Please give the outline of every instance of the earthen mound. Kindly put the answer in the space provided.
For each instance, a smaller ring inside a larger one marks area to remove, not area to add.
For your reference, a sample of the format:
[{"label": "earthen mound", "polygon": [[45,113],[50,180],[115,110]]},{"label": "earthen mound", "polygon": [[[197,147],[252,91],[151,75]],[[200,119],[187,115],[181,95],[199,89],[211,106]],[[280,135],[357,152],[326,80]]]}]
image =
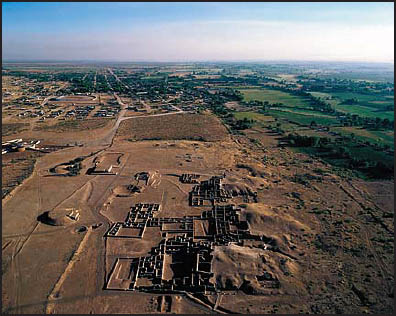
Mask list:
[{"label": "earthen mound", "polygon": [[302,223],[288,214],[284,213],[280,214],[275,211],[270,207],[265,205],[249,204],[244,213],[244,214],[252,232],[261,233],[265,231],[274,231],[275,228],[277,232],[284,233],[299,232],[303,230],[306,231],[310,231],[310,228],[306,225]]},{"label": "earthen mound", "polygon": [[118,197],[126,197],[134,195],[132,194],[137,194],[143,192],[144,190],[144,186],[140,185],[136,185],[131,184],[127,185],[122,185],[118,186],[115,188],[113,190],[114,195]]},{"label": "earthen mound", "polygon": [[82,227],[78,227],[75,231],[78,233],[82,233],[87,231],[87,227],[85,226],[80,226]]},{"label": "earthen mound", "polygon": [[42,223],[49,225],[56,226],[65,226],[72,223],[74,221],[65,214],[54,214],[56,213],[50,211],[46,211],[37,217],[37,220]]},{"label": "earthen mound", "polygon": [[229,192],[234,196],[243,195],[254,195],[254,191],[248,186],[242,184],[236,183],[232,183],[234,184],[224,184],[224,189]]},{"label": "earthen mound", "polygon": [[218,287],[225,290],[233,290],[242,289],[244,283],[249,282],[253,284],[256,275],[262,271],[264,267],[264,262],[260,257],[265,253],[261,249],[245,247],[232,244],[228,246],[218,246],[215,248],[212,265]]}]

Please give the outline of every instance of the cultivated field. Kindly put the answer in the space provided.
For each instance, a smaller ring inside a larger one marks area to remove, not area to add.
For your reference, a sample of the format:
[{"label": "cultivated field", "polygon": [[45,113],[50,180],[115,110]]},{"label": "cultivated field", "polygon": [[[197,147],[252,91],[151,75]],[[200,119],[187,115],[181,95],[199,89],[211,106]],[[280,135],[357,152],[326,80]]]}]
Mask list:
[{"label": "cultivated field", "polygon": [[294,123],[299,124],[306,125],[310,125],[313,120],[318,124],[329,125],[340,125],[336,118],[329,116],[307,111],[302,113],[299,113],[292,110],[287,109],[270,109],[267,113],[280,119],[285,119]]},{"label": "cultivated field", "polygon": [[264,122],[273,122],[274,120],[275,119],[271,116],[253,112],[236,112],[234,115],[236,119],[240,120],[245,118],[257,121],[261,123]]},{"label": "cultivated field", "polygon": [[374,117],[374,118],[378,117],[382,119],[386,119],[393,120],[394,118],[394,111],[381,111],[383,110],[377,108],[360,105],[353,105],[337,104],[336,106],[335,104],[335,109],[347,113],[356,114],[365,117]]},{"label": "cultivated field", "polygon": [[394,148],[394,131],[380,131],[368,130],[360,128],[354,127],[335,127],[331,129],[343,135],[350,136],[354,133],[354,137],[363,141],[369,141],[373,143],[380,145],[386,144],[392,148]]},{"label": "cultivated field", "polygon": [[311,108],[308,100],[302,97],[294,96],[288,93],[276,90],[266,89],[241,89],[239,90],[243,95],[245,101],[252,101],[256,100],[261,101],[267,101],[272,104],[275,103],[282,103],[288,106],[298,107]]}]

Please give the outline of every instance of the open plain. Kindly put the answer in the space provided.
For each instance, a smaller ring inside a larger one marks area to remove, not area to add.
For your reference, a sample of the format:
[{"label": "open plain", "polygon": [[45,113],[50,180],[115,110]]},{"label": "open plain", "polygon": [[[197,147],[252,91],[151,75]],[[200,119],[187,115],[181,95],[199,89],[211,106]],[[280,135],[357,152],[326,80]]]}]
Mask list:
[{"label": "open plain", "polygon": [[[389,313],[393,312],[394,278],[393,179],[368,179],[340,172],[340,167],[292,146],[281,146],[284,137],[271,123],[301,131],[301,126],[255,110],[235,112],[235,117],[244,123],[256,120],[241,133],[235,132],[234,125],[203,97],[195,97],[208,105],[203,109],[185,95],[175,95],[182,100],[173,108],[167,104],[174,99],[163,96],[164,112],[127,113],[132,101],[140,102],[142,94],[122,92],[114,92],[42,98],[64,110],[75,111],[78,101],[83,106],[95,106],[94,111],[81,110],[82,119],[56,121],[51,116],[43,123],[36,117],[24,119],[16,116],[21,110],[10,105],[3,112],[3,142],[15,139],[41,140],[35,151],[16,151],[3,154],[2,247],[2,313],[337,313]],[[100,73],[113,88],[120,81],[131,87],[127,74],[134,74],[133,69],[115,70],[98,69],[88,75],[97,82]],[[170,69],[181,81],[184,73]],[[309,129],[317,136],[327,131]],[[107,116],[94,117],[96,112]]]}]

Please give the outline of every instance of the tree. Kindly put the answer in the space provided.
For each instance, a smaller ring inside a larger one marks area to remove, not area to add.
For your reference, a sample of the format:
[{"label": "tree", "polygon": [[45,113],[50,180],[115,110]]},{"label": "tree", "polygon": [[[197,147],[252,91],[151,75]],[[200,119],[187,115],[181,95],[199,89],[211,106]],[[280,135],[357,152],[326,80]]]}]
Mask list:
[{"label": "tree", "polygon": [[311,146],[314,147],[318,147],[320,142],[320,137],[314,136],[313,135],[310,139],[311,143]]},{"label": "tree", "polygon": [[390,124],[390,120],[387,118],[385,118],[382,122],[382,127],[387,128],[388,128]]},{"label": "tree", "polygon": [[378,129],[380,127],[381,123],[381,118],[377,117],[375,119],[375,128]]},{"label": "tree", "polygon": [[346,147],[343,146],[338,148],[338,153],[340,157],[345,158],[350,158],[350,152],[347,147]]}]

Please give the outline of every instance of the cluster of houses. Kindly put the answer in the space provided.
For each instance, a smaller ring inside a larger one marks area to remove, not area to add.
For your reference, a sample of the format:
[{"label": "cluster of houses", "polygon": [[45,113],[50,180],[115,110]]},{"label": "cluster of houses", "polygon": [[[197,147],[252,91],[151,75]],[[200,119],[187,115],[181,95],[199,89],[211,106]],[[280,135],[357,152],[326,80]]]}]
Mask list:
[{"label": "cluster of houses", "polygon": [[66,111],[65,118],[75,117],[77,119],[86,119],[91,112],[95,109],[95,105],[88,105],[86,106],[78,106],[73,110]]},{"label": "cluster of houses", "polygon": [[23,111],[15,115],[18,117],[23,118],[30,118],[39,117],[43,117],[45,113],[43,110],[37,110],[35,111],[24,108],[21,108],[19,109]]},{"label": "cluster of houses", "polygon": [[108,105],[102,105],[100,110],[99,110],[92,116],[97,117],[114,117],[118,114],[121,109],[120,105],[119,104],[115,102],[116,103],[111,103]]},{"label": "cluster of houses", "polygon": [[52,111],[45,117],[47,118],[55,118],[60,116],[64,111],[63,109],[57,109],[59,110]]}]

